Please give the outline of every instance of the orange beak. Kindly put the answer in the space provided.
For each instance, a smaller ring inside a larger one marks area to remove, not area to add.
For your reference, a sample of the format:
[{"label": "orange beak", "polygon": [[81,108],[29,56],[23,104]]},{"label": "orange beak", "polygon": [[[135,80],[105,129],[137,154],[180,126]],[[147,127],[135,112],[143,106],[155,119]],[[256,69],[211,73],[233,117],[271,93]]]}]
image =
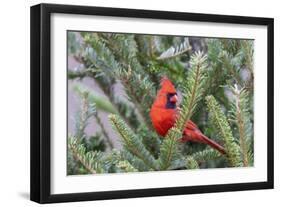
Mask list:
[{"label": "orange beak", "polygon": [[171,97],[170,100],[172,103],[177,103],[178,99],[177,95],[175,95]]}]

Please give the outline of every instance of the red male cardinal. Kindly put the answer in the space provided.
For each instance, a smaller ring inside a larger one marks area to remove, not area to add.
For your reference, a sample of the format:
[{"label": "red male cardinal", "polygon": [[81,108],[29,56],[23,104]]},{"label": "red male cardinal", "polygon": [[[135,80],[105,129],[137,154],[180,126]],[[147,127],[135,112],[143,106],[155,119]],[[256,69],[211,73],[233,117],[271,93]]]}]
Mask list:
[{"label": "red male cardinal", "polygon": [[[173,84],[168,78],[164,77],[161,82],[161,88],[158,92],[156,99],[155,99],[150,112],[150,116],[154,127],[157,133],[162,136],[165,136],[170,128],[175,124],[178,114],[177,106],[176,106],[178,99],[176,90]],[[186,126],[183,132],[183,136],[180,141],[185,142],[190,141],[197,142],[207,144],[220,152],[220,153],[225,154],[225,151],[223,147],[214,141],[205,136],[190,119],[186,124]]]}]

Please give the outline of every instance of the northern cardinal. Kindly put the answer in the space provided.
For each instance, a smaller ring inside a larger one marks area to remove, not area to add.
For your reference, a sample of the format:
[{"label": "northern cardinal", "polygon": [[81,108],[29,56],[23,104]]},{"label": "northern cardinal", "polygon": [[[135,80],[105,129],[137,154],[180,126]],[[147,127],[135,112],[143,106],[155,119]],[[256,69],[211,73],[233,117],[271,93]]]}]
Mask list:
[{"label": "northern cardinal", "polygon": [[[178,98],[176,90],[172,82],[168,78],[164,77],[161,81],[161,88],[158,92],[150,111],[150,115],[153,125],[155,129],[158,134],[164,137],[167,133],[170,128],[174,126],[178,115],[178,111],[177,106]],[[181,139],[182,142],[192,141],[207,144],[221,153],[225,155],[225,151],[223,147],[203,134],[196,125],[190,119],[186,124],[186,126],[183,132],[183,136]]]}]

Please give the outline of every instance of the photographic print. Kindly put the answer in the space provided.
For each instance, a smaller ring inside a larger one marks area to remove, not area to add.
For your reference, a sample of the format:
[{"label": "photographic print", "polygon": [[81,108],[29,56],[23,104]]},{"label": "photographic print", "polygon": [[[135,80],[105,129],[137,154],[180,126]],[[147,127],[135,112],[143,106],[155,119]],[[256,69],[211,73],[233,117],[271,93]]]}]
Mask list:
[{"label": "photographic print", "polygon": [[274,185],[274,108],[273,104],[274,90],[273,58],[274,54],[274,18],[192,13],[69,5],[40,4],[31,7],[31,107],[30,196],[31,200],[41,203],[80,201],[188,194],[266,189],[272,189]]},{"label": "photographic print", "polygon": [[112,173],[132,173],[154,171],[193,170],[203,170],[217,168],[254,167],[254,138],[253,134],[254,118],[253,110],[254,90],[254,47],[255,41],[251,39],[235,39],[208,37],[182,36],[99,32],[85,31],[75,31],[67,30],[67,37],[67,175],[101,174]]}]

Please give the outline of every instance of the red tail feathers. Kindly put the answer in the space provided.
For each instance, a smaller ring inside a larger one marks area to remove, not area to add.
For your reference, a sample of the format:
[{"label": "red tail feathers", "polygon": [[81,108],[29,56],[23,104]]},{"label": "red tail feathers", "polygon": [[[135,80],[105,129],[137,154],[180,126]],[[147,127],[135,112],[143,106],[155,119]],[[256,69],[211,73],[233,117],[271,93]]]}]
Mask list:
[{"label": "red tail feathers", "polygon": [[225,149],[220,145],[214,141],[210,139],[204,135],[202,133],[201,138],[202,142],[209,145],[210,146],[215,149],[219,151],[220,153],[225,154],[226,154]]},{"label": "red tail feathers", "polygon": [[193,132],[187,132],[187,130],[186,129],[185,134],[181,140],[182,142],[186,142],[189,141],[201,143],[206,144],[217,150],[222,154],[226,154],[226,152],[224,148],[216,142],[213,140],[212,140],[203,134],[199,131]]}]

